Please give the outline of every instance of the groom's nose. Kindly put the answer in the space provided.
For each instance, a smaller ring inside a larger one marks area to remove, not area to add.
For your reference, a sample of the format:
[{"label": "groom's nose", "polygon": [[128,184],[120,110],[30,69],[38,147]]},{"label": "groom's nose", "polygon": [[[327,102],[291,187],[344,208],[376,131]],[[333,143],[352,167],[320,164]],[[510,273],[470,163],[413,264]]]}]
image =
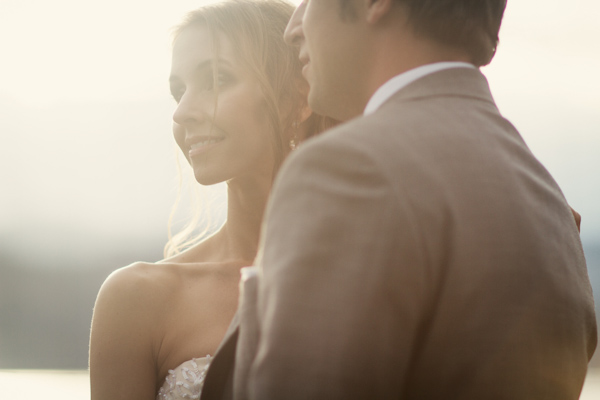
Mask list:
[{"label": "groom's nose", "polygon": [[285,42],[289,45],[294,45],[299,46],[301,41],[304,37],[302,29],[302,20],[304,15],[304,11],[306,6],[306,2],[304,0],[296,9],[293,14],[288,23],[286,29],[284,33],[284,38]]}]

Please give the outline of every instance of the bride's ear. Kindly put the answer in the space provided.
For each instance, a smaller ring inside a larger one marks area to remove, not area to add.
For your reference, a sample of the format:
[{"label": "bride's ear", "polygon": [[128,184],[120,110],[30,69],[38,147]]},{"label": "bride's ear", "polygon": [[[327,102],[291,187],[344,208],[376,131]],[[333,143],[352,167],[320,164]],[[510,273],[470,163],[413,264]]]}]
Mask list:
[{"label": "bride's ear", "polygon": [[298,124],[302,124],[304,122],[311,116],[313,112],[311,108],[310,108],[307,103],[302,109],[299,114],[298,117]]},{"label": "bride's ear", "polygon": [[311,108],[305,104],[301,109],[297,111],[295,119],[292,123],[292,128],[290,132],[290,148],[293,149],[307,138],[311,136],[313,132],[314,128],[314,123],[310,117],[314,115]]},{"label": "bride's ear", "polygon": [[368,23],[373,24],[377,24],[384,17],[389,13],[393,6],[394,0],[366,0],[367,5],[366,18]]}]

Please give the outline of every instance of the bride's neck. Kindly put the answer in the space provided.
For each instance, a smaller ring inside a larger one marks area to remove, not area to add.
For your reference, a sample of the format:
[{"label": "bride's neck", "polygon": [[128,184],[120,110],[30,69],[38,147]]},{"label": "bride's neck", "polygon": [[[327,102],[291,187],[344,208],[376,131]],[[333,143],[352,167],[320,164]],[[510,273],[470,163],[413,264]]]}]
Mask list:
[{"label": "bride's neck", "polygon": [[232,181],[228,182],[228,212],[226,221],[218,234],[219,238],[219,246],[225,259],[234,259],[252,262],[258,249],[262,220],[272,183],[270,179],[261,178]]}]

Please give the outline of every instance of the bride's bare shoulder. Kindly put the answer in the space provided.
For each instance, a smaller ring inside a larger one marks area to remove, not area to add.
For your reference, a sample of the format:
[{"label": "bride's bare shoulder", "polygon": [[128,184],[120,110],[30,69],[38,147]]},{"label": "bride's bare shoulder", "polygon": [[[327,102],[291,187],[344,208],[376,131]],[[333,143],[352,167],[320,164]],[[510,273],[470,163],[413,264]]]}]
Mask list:
[{"label": "bride's bare shoulder", "polygon": [[98,295],[98,300],[110,301],[112,303],[120,303],[122,308],[128,303],[135,309],[143,308],[147,310],[151,308],[157,311],[164,307],[168,307],[186,292],[195,287],[204,289],[208,286],[217,285],[224,281],[234,280],[236,284],[239,277],[239,268],[243,266],[241,262],[181,262],[175,259],[155,263],[137,262],[117,270],[110,274],[103,284]]},{"label": "bride's bare shoulder", "polygon": [[119,291],[125,290],[140,294],[139,292],[147,290],[153,291],[161,287],[170,280],[171,271],[156,263],[136,262],[116,270],[110,274],[104,283],[102,289],[108,288],[113,290],[113,287]]},{"label": "bride's bare shoulder", "polygon": [[173,290],[173,273],[167,268],[163,268],[158,264],[141,262],[137,262],[114,271],[107,278],[100,289],[96,303],[96,308],[104,307],[114,311],[119,310],[119,314],[123,315],[132,314],[138,318],[157,310],[168,300],[169,295]]},{"label": "bride's bare shoulder", "polygon": [[[119,381],[115,376],[135,371],[135,375],[148,384],[153,392],[156,381],[155,359],[160,348],[165,329],[164,317],[167,313],[173,289],[171,273],[157,264],[138,262],[114,271],[103,283],[95,303],[90,340],[90,368],[92,380],[96,387],[103,386],[108,382],[112,385]],[[127,384],[123,382],[121,389],[127,390]]]}]

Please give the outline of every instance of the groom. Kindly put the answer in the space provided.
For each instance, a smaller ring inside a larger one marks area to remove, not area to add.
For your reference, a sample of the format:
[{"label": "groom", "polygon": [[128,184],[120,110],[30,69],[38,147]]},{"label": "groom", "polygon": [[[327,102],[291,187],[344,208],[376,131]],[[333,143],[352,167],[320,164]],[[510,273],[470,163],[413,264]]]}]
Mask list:
[{"label": "groom", "polygon": [[257,274],[246,270],[237,317],[209,369],[202,398],[304,399],[578,399],[589,362],[596,345],[596,327],[592,294],[576,224],[557,184],[529,150],[516,130],[498,111],[479,67],[490,62],[495,50],[506,0],[306,0],[297,10],[287,28],[286,41],[299,47],[304,74],[310,85],[309,102],[314,111],[348,122],[306,143],[289,158],[276,181],[265,221]]}]

